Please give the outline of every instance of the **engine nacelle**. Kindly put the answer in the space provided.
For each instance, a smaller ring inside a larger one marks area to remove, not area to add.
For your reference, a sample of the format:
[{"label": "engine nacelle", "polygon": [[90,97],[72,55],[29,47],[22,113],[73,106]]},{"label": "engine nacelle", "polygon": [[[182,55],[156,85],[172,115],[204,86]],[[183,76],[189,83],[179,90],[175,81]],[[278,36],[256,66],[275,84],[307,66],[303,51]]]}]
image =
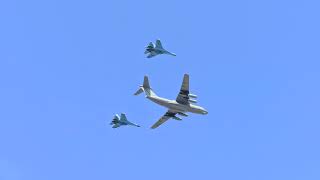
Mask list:
[{"label": "engine nacelle", "polygon": [[184,113],[180,112],[178,112],[179,115],[187,117],[188,115]]},{"label": "engine nacelle", "polygon": [[197,103],[197,101],[193,99],[192,99],[187,100],[191,103]]},{"label": "engine nacelle", "polygon": [[182,119],[176,116],[171,117],[176,120],[182,120]]},{"label": "engine nacelle", "polygon": [[197,98],[197,95],[191,94],[189,94],[189,97],[193,98]]}]

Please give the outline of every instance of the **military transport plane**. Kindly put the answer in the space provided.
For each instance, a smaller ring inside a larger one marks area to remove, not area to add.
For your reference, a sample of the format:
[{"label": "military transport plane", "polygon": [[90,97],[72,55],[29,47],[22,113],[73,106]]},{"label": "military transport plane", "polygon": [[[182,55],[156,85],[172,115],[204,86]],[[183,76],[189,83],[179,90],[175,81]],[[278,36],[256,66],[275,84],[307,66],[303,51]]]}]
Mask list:
[{"label": "military transport plane", "polygon": [[140,127],[140,126],[131,122],[127,120],[126,115],[123,113],[122,112],[120,118],[118,114],[117,113],[114,117],[111,123],[109,124],[114,126],[111,127],[113,128],[117,128],[124,125],[131,125],[133,126]]},{"label": "military transport plane", "polygon": [[146,46],[145,54],[150,54],[146,57],[149,58],[150,58],[160,54],[168,54],[174,56],[176,56],[176,54],[170,52],[164,49],[160,40],[158,40],[160,39],[156,40],[156,45],[153,44],[155,43],[150,42],[148,46]]},{"label": "military transport plane", "polygon": [[151,128],[154,129],[156,128],[171,118],[177,120],[183,120],[175,115],[178,115],[176,114],[183,116],[189,116],[185,113],[190,112],[198,114],[202,114],[204,115],[209,113],[203,108],[199,106],[192,104],[198,102],[195,100],[190,98],[197,98],[197,96],[189,93],[189,76],[190,75],[186,74],[184,76],[182,85],[179,93],[176,99],[177,100],[171,100],[160,97],[155,94],[149,84],[148,76],[144,76],[144,81],[143,83],[134,95],[138,95],[143,92],[145,92],[147,98],[156,103],[169,109],[168,110]]}]

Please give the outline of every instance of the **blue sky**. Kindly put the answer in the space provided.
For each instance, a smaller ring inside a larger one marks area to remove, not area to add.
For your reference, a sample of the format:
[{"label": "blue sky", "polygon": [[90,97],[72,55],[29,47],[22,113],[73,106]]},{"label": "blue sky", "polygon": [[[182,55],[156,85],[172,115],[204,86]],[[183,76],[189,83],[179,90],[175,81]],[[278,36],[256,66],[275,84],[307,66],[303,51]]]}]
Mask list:
[{"label": "blue sky", "polygon": [[[237,1],[233,0],[223,1],[139,1],[119,0],[110,1],[94,0],[90,1],[60,0],[39,1],[1,0],[0,8],[0,180],[63,180],[76,179],[80,180],[125,179],[173,179],[268,180],[299,179],[320,180],[319,108],[320,92],[319,50],[320,46],[319,1],[274,1]],[[180,122],[172,120],[155,130],[148,129],[166,110],[142,97],[133,96],[145,73],[149,75],[151,85],[157,94],[172,99],[176,98],[184,73],[190,73],[190,91],[198,95],[199,104],[210,112],[205,116],[192,114]],[[178,57],[160,56],[147,60],[143,54],[145,44],[159,38],[168,50],[176,53]],[[108,125],[114,113],[126,112],[129,119],[143,126],[142,128],[128,127],[113,129]]]}]

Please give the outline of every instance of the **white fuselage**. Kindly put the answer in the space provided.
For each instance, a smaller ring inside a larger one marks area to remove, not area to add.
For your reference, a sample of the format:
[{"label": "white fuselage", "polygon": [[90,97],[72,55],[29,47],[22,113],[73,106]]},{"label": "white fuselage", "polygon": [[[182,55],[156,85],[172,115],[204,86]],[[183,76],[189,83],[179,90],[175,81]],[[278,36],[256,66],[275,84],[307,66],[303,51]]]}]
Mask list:
[{"label": "white fuselage", "polygon": [[147,98],[156,103],[160,105],[165,107],[174,112],[180,112],[184,113],[185,112],[189,112],[199,114],[207,114],[208,112],[203,108],[199,106],[192,104],[181,104],[175,101],[176,100],[171,100],[156,96],[147,96]]}]

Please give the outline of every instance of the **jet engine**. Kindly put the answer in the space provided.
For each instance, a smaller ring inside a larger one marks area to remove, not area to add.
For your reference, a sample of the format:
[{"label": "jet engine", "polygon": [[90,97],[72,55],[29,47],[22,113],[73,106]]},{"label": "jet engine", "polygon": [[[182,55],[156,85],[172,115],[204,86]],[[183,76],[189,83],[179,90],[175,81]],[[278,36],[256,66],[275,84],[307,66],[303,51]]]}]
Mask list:
[{"label": "jet engine", "polygon": [[189,94],[189,97],[193,98],[197,98],[197,95],[191,94]]},{"label": "jet engine", "polygon": [[179,115],[187,117],[188,115],[184,113],[180,112],[178,112]]},{"label": "jet engine", "polygon": [[172,116],[173,119],[178,120],[182,120],[182,119],[176,116]]},{"label": "jet engine", "polygon": [[191,103],[197,103],[197,101],[193,99],[192,99],[187,100]]}]

